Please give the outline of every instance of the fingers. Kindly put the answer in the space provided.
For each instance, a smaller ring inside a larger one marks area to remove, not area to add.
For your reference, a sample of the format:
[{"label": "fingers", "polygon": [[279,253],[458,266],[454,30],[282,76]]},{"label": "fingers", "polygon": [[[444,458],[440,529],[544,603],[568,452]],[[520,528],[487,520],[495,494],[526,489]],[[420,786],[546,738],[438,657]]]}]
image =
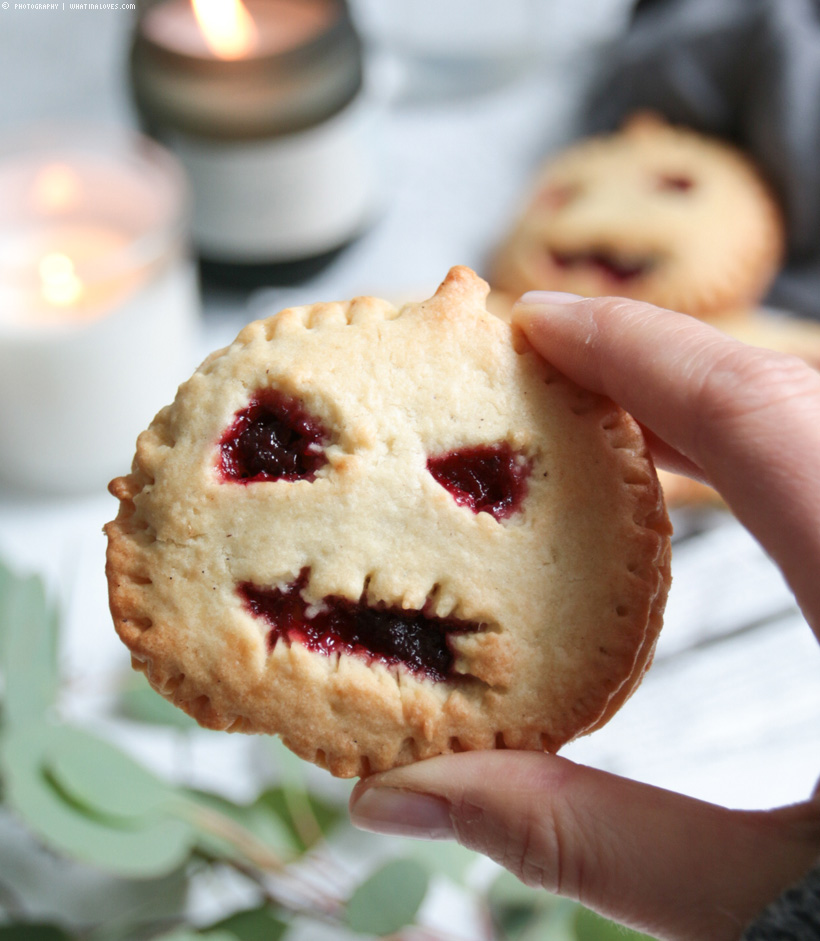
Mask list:
[{"label": "fingers", "polygon": [[706,474],[703,469],[687,458],[648,428],[642,425],[643,433],[657,466],[669,471],[691,477],[704,483],[709,484]]},{"label": "fingers", "polygon": [[365,779],[358,784],[351,798],[352,821],[363,829],[431,838],[451,838],[496,860],[528,883],[573,898],[618,921],[670,941],[735,940],[743,928],[765,905],[802,876],[820,855],[820,812],[812,804],[768,814],[732,811],[574,764],[554,756],[531,752],[491,751],[471,752],[431,759]]},{"label": "fingers", "polygon": [[795,358],[744,345],[694,318],[619,298],[569,299],[565,296],[533,293],[525,296],[513,315],[535,348],[565,374],[583,386],[608,395],[628,411],[660,442],[683,469],[698,471],[718,489],[741,521],[753,532],[779,564],[816,632],[820,629],[820,582],[813,573],[820,560],[820,374]]}]

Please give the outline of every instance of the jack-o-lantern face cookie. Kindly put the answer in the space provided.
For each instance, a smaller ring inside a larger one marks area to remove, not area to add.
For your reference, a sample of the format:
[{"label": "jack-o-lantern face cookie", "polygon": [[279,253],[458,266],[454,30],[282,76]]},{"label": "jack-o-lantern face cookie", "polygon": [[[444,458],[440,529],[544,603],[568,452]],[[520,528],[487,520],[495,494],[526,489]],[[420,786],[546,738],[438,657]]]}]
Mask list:
[{"label": "jack-o-lantern face cookie", "polygon": [[606,721],[636,687],[652,656],[669,582],[669,525],[654,470],[637,425],[609,401],[578,389],[537,356],[507,324],[485,312],[487,285],[466,268],[454,268],[431,300],[397,309],[372,297],[292,309],[245,327],[231,347],[211,355],[140,437],[132,473],[111,483],[121,511],[107,527],[110,598],[117,630],[154,687],[209,728],[279,734],[291,749],[342,776],[362,774],[453,750],[501,747],[551,750]]},{"label": "jack-o-lantern face cookie", "polygon": [[514,297],[531,290],[561,290],[587,296],[616,295],[640,299],[702,317],[751,307],[762,297],[778,270],[784,246],[784,230],[778,204],[749,159],[724,143],[686,129],[671,126],[649,115],[638,115],[620,133],[588,139],[557,154],[542,170],[523,214],[495,258],[490,278],[493,287]]}]

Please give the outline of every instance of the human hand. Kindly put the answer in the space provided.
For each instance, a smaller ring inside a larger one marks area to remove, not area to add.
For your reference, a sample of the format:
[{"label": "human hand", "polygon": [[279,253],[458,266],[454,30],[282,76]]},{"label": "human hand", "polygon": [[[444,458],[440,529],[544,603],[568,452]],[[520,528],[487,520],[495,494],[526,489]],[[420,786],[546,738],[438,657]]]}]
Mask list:
[{"label": "human hand", "polygon": [[[363,829],[434,839],[453,839],[496,860],[526,882],[572,898],[616,920],[669,941],[726,941],[739,938],[747,922],[820,859],[820,795],[792,807],[756,812],[730,810],[572,763],[560,757],[532,752],[486,751],[442,756],[372,776],[358,783],[351,798],[351,820]],[[797,359],[742,345],[695,319],[629,300],[535,293],[524,296],[513,317],[537,351],[578,384],[611,397],[642,423],[658,465],[695,476],[713,485],[781,569],[814,633],[820,637],[820,402],[820,375]]]}]

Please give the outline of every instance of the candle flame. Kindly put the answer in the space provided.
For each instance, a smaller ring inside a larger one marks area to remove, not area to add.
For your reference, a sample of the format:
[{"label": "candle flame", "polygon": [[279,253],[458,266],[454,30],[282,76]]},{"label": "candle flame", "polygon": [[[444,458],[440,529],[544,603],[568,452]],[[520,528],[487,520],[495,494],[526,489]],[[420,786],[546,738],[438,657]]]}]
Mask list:
[{"label": "candle flame", "polygon": [[82,294],[83,287],[82,282],[76,275],[74,263],[70,257],[64,254],[56,252],[45,255],[40,261],[38,268],[41,286],[41,292],[45,300],[57,306],[65,307],[74,304]]},{"label": "candle flame", "polygon": [[32,186],[32,201],[35,209],[40,212],[49,213],[67,212],[73,210],[80,204],[82,195],[82,187],[81,182],[75,171],[65,164],[55,163],[46,165],[37,173]]},{"label": "candle flame", "polygon": [[206,43],[216,56],[223,59],[237,59],[247,55],[253,51],[257,42],[257,30],[253,19],[241,0],[191,0],[194,12]]}]

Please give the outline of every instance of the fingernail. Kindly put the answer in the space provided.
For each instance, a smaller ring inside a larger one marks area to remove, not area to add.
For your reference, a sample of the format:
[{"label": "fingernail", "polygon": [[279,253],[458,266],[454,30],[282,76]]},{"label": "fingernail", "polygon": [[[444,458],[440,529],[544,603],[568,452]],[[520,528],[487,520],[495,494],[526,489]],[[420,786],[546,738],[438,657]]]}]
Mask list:
[{"label": "fingernail", "polygon": [[383,834],[404,836],[430,840],[454,839],[455,834],[448,804],[440,798],[394,788],[374,787],[364,792],[352,808],[351,819],[354,825],[360,829]]},{"label": "fingernail", "polygon": [[564,292],[550,291],[532,291],[524,294],[513,307],[512,322],[523,328],[526,332],[533,327],[539,330],[550,324],[557,326],[563,323],[571,323],[573,327],[591,321],[592,314],[589,305],[576,306],[579,302],[588,299],[578,295]]},{"label": "fingernail", "polygon": [[556,305],[564,305],[574,303],[583,299],[580,295],[565,292],[549,291],[532,291],[524,294],[519,300],[516,306],[520,305],[527,306]]}]

